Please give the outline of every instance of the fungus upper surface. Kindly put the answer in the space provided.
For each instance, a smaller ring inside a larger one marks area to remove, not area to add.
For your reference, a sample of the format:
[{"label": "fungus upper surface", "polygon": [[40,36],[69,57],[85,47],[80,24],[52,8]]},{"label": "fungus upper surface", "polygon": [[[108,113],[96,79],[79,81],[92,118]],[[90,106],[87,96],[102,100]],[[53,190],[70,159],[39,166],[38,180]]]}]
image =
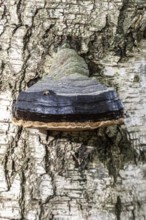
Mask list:
[{"label": "fungus upper surface", "polygon": [[49,75],[18,95],[18,98],[13,107],[13,123],[17,125],[21,125],[25,127],[35,127],[53,130],[83,130],[94,129],[98,127],[118,124],[123,122],[123,105],[116,93],[113,89],[105,87],[105,86],[97,82],[96,79],[89,77],[89,71],[87,65],[82,57],[80,57],[73,49],[63,49],[57,53],[50,69]]}]

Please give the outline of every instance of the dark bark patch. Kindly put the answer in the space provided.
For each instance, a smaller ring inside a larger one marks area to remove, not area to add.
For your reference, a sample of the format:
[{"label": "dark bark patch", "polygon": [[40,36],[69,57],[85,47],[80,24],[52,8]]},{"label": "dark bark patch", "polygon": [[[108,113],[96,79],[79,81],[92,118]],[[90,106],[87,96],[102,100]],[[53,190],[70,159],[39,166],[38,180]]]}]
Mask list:
[{"label": "dark bark patch", "polygon": [[121,216],[122,204],[120,196],[117,196],[117,201],[115,205],[115,212],[117,219],[118,220],[122,219],[121,218]]}]

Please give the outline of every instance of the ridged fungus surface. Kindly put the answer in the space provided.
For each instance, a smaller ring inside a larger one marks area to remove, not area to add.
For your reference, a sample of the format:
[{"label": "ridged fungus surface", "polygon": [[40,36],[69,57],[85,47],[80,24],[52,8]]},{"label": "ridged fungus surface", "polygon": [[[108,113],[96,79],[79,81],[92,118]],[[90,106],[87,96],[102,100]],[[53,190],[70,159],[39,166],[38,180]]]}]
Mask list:
[{"label": "ridged fungus surface", "polygon": [[94,78],[89,77],[89,72],[88,67],[83,58],[79,56],[75,50],[71,49],[62,49],[56,54],[48,75],[25,91],[21,91],[13,107],[13,123],[20,126],[27,127],[42,128],[50,130],[84,130],[95,129],[102,126],[106,126],[123,123],[123,105],[115,90],[107,87],[101,84]]}]

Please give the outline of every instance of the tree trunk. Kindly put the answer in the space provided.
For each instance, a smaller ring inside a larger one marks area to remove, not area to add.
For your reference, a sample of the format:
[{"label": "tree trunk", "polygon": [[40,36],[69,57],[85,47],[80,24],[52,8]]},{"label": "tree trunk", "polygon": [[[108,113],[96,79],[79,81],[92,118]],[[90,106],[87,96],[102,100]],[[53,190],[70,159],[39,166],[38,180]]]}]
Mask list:
[{"label": "tree trunk", "polygon": [[[135,220],[146,220],[146,166],[145,162],[146,142],[146,91],[146,72],[146,39],[146,5],[145,0],[115,0],[111,1],[93,0],[56,0],[52,1],[42,0],[0,0],[0,73],[1,77],[0,86],[0,193],[0,219],[55,220]],[[54,52],[64,43],[68,44],[78,52],[85,60],[89,67],[90,75],[95,77],[103,84],[114,87],[123,101],[125,108],[125,125],[102,128],[93,131],[73,132],[58,132],[29,129],[14,126],[11,122],[12,105],[20,92],[44,76],[48,74]]]}]

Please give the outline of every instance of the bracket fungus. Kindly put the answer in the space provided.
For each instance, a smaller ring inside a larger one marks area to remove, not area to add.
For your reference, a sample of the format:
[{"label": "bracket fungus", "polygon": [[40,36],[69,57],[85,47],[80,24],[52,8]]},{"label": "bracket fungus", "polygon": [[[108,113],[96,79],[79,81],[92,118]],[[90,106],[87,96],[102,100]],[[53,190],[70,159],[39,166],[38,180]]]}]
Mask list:
[{"label": "bracket fungus", "polygon": [[99,127],[119,124],[123,123],[123,105],[120,99],[119,99],[115,90],[107,87],[97,82],[96,78],[90,78],[88,67],[83,58],[78,55],[74,49],[61,49],[56,55],[50,69],[49,75],[27,89],[27,90],[20,93],[13,107],[13,123],[20,126],[27,127],[42,128],[50,130],[84,130],[95,129]]}]

